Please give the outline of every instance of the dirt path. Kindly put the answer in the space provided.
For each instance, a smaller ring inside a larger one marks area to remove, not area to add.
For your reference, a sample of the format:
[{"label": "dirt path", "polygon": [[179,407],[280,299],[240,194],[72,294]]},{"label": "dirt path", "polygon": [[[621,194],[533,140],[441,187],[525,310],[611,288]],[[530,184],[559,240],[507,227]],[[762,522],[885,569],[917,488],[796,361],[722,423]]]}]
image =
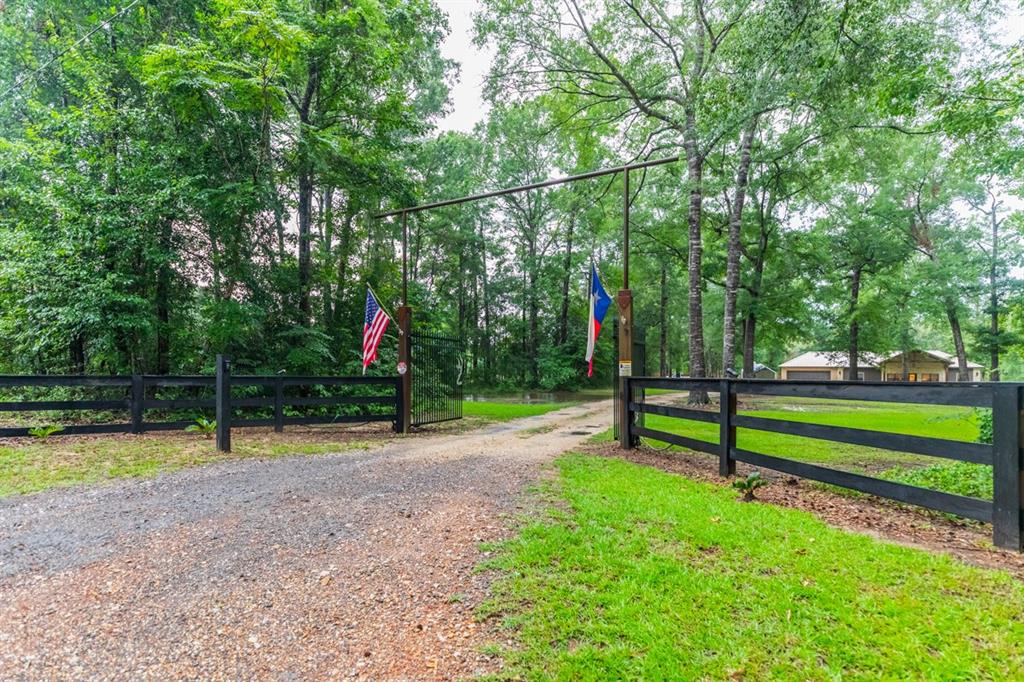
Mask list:
[{"label": "dirt path", "polygon": [[514,512],[523,486],[536,478],[542,463],[609,426],[612,405],[607,400],[463,434],[404,440],[377,449],[329,456],[229,462],[177,472],[146,481],[130,481],[0,499],[0,679],[334,679],[359,676],[374,679],[453,679],[491,669],[496,664],[477,650],[485,640],[471,613],[485,593],[487,579],[472,570],[483,557],[478,543],[502,537],[504,515]]}]

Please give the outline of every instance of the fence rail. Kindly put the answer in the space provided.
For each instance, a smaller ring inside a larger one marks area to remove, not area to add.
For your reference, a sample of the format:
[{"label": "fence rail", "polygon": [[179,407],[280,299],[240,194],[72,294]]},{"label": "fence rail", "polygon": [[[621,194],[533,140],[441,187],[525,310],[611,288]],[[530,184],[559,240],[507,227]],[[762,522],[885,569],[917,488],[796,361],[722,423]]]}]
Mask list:
[{"label": "fence rail", "polygon": [[[1021,550],[1024,537],[1024,482],[1022,384],[998,383],[912,383],[818,382],[736,379],[680,379],[637,377],[625,379],[626,393],[630,398],[627,431],[621,443],[630,448],[639,435],[718,456],[720,475],[734,475],[736,461],[981,521],[992,522],[995,545]],[[989,465],[993,467],[993,501],[942,492],[737,447],[736,428],[749,429]],[[993,412],[993,444],[976,443],[737,414],[738,394],[992,408]],[[635,416],[644,414],[720,424],[718,444],[637,424]],[[644,399],[644,388],[682,391],[695,390],[720,393],[719,410],[713,411],[654,404]]]},{"label": "fence rail", "polygon": [[[228,395],[222,395],[216,376],[197,375],[191,376],[140,375],[122,376],[82,376],[74,375],[0,376],[0,389],[38,387],[58,388],[125,389],[126,397],[113,399],[41,400],[14,400],[0,402],[0,413],[26,413],[50,411],[122,411],[127,413],[128,422],[70,424],[63,427],[63,434],[135,433],[180,429],[195,422],[181,419],[150,420],[146,418],[147,411],[217,410],[227,404],[231,408],[270,408],[273,417],[238,418],[233,415],[227,418],[228,427],[271,426],[280,432],[285,425],[376,422],[392,422],[399,431],[401,393],[398,377],[332,376],[260,376],[232,375],[228,372]],[[330,396],[286,395],[285,387],[309,388],[314,386],[345,386],[376,387],[377,391],[370,395],[344,395]],[[212,397],[182,398],[151,398],[154,388],[198,388],[212,391]],[[303,407],[352,407],[362,408],[357,413],[298,416],[286,414],[286,408]],[[256,397],[231,395],[233,388],[259,387],[272,389],[273,395]],[[0,437],[28,436],[31,426],[0,427]]]}]

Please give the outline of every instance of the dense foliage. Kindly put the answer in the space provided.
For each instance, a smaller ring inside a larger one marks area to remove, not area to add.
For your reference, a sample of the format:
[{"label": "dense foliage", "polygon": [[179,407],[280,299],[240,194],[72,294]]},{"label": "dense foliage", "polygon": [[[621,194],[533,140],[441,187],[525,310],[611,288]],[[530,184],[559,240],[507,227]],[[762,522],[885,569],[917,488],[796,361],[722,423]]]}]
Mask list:
[{"label": "dense foliage", "polygon": [[[1024,377],[1020,355],[1022,238],[1022,51],[991,31],[1002,22],[1000,5],[928,0],[870,0],[860,3],[703,0],[680,6],[653,1],[484,0],[477,18],[478,41],[496,46],[487,117],[471,134],[437,130],[457,67],[439,54],[447,19],[430,0],[202,0],[123,3],[121,12],[92,0],[6,0],[0,13],[0,214],[0,372],[187,372],[208,370],[216,352],[232,353],[244,371],[356,372],[367,281],[392,306],[400,292],[401,221],[373,219],[378,211],[676,153],[682,161],[633,175],[631,275],[637,321],[647,328],[648,371],[710,374],[776,364],[797,350],[881,351],[938,347]],[[410,216],[410,298],[419,328],[461,334],[467,341],[470,380],[491,387],[571,388],[583,384],[587,273],[593,257],[612,293],[621,283],[621,177],[615,176]],[[611,372],[610,333],[598,350],[597,383]],[[386,339],[379,372],[392,372],[392,340]]]}]

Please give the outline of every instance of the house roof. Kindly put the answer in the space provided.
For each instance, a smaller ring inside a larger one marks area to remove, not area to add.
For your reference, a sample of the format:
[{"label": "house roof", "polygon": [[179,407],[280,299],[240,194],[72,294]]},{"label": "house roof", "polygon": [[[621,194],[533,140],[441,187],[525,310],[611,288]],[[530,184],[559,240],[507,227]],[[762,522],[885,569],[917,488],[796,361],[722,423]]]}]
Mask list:
[{"label": "house roof", "polygon": [[[958,368],[959,366],[956,356],[939,350],[922,350],[918,352],[929,355],[946,364],[950,368]],[[899,359],[902,355],[902,352],[896,352],[886,357],[884,361],[891,361]],[[967,360],[967,368],[983,368],[983,365]]]},{"label": "house roof", "polygon": [[761,363],[754,362],[753,368],[755,372],[766,370],[771,371],[774,375],[775,370],[768,366]]},{"label": "house roof", "polygon": [[[780,368],[848,368],[848,353],[841,351],[808,351],[781,364]],[[860,353],[860,361],[866,366],[876,366],[880,360],[880,356],[870,353]]]},{"label": "house roof", "polygon": [[[807,351],[781,364],[779,368],[848,368],[848,354],[843,351]],[[866,367],[877,367],[883,363],[901,358],[902,352],[893,352],[883,355],[865,352],[860,354],[860,362]],[[956,356],[943,351],[933,350],[924,350],[920,351],[944,363],[950,368],[958,368]],[[967,368],[984,368],[979,364],[968,361]]]}]

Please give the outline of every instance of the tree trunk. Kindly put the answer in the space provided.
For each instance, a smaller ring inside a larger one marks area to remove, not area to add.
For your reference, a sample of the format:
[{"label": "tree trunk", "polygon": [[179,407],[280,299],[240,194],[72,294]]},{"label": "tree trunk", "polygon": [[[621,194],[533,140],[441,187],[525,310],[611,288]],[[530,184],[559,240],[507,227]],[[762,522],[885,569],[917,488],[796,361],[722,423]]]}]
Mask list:
[{"label": "tree trunk", "polygon": [[[687,162],[687,177],[690,190],[688,216],[688,266],[689,284],[688,301],[689,323],[688,345],[689,359],[689,376],[699,378],[706,376],[704,354],[704,343],[702,313],[702,241],[701,237],[702,183],[703,160],[697,147],[695,114],[688,110],[686,118],[686,133],[684,145]],[[690,391],[688,401],[692,404],[706,404],[708,400],[707,391]]]},{"label": "tree trunk", "polygon": [[[752,281],[750,289],[751,303],[744,320],[743,341],[743,376],[749,378],[754,376],[756,341],[757,315],[756,311],[762,289],[769,237],[769,232],[764,210],[762,211],[757,255],[754,261]],[[767,211],[768,216],[772,215],[774,208],[774,200],[772,200]]]},{"label": "tree trunk", "polygon": [[740,279],[741,239],[742,214],[748,182],[752,143],[756,126],[756,117],[751,123],[742,133],[740,147],[741,156],[735,182],[735,194],[730,213],[728,237],[723,330],[723,374],[728,375],[735,366],[736,307]]},{"label": "tree trunk", "polygon": [[569,312],[572,257],[573,237],[575,218],[575,212],[570,217],[568,228],[565,254],[563,260],[562,302],[560,315],[559,328],[556,345],[561,346],[568,342],[568,316]]},{"label": "tree trunk", "polygon": [[754,359],[755,351],[756,329],[757,320],[755,311],[751,310],[747,314],[744,319],[743,334],[743,364],[742,375],[746,378],[752,378],[755,376]]},{"label": "tree trunk", "polygon": [[72,336],[69,346],[71,365],[71,372],[74,374],[84,374],[86,366],[85,339],[83,332],[79,331]]},{"label": "tree trunk", "polygon": [[160,375],[168,375],[170,368],[169,360],[170,336],[169,311],[170,307],[170,288],[172,275],[170,262],[172,231],[173,226],[171,220],[164,220],[161,229],[160,239],[161,255],[161,262],[158,270],[155,295],[155,301],[157,318],[156,337],[156,373]]},{"label": "tree trunk", "polygon": [[528,262],[529,274],[528,296],[529,308],[529,339],[528,352],[531,387],[539,387],[539,366],[538,357],[539,349],[538,330],[537,269],[536,241],[531,240],[529,247],[529,258]]},{"label": "tree trunk", "polygon": [[857,380],[859,369],[859,324],[857,316],[857,308],[861,283],[862,271],[861,267],[854,267],[851,274],[851,289],[849,303],[850,324],[849,329],[849,372],[848,379],[852,381]]},{"label": "tree trunk", "polygon": [[1000,381],[999,363],[1000,359],[1000,350],[998,338],[999,332],[999,302],[997,277],[999,252],[999,222],[997,218],[997,207],[993,205],[991,216],[991,235],[992,239],[990,269],[989,267],[990,303],[990,332],[991,336],[990,355],[990,369],[989,380],[994,381]]},{"label": "tree trunk", "polygon": [[484,370],[484,381],[487,385],[492,380],[493,363],[491,337],[491,307],[487,255],[485,238],[482,219],[478,226],[481,247],[482,269],[482,290],[484,321],[483,338]]},{"label": "tree trunk", "polygon": [[[333,188],[329,188],[323,193],[324,241],[321,251],[324,264],[330,262],[330,256],[333,250],[334,231]],[[323,289],[321,293],[323,310],[323,316],[322,325],[325,330],[330,330],[333,326],[334,309],[333,304],[334,297],[329,280],[323,282]]]},{"label": "tree trunk", "polygon": [[310,296],[311,262],[310,252],[312,217],[313,179],[313,166],[304,132],[311,123],[310,113],[313,100],[318,87],[319,77],[319,68],[315,61],[308,66],[308,74],[304,96],[298,107],[299,129],[297,146],[298,150],[298,168],[297,172],[298,190],[298,278],[300,323],[309,326],[311,313]]},{"label": "tree trunk", "polygon": [[961,327],[956,308],[952,301],[946,300],[946,310],[953,338],[959,369],[957,381],[968,381],[970,377]]},{"label": "tree trunk", "polygon": [[669,375],[668,363],[667,346],[668,335],[667,322],[668,291],[667,284],[667,262],[662,261],[661,266],[660,289],[659,322],[660,331],[659,350],[659,362],[660,376],[664,377]]}]

